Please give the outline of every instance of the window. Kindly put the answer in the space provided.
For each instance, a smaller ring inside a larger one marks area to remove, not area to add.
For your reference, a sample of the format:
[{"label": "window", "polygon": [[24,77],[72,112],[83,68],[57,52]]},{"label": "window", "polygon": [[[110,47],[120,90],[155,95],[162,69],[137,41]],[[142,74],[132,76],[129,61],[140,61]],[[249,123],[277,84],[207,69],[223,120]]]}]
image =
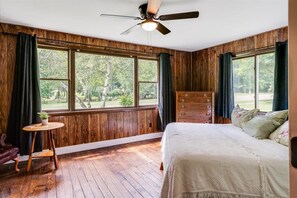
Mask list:
[{"label": "window", "polygon": [[271,111],[272,107],[274,87],[274,74],[275,60],[275,56],[274,52],[268,53],[233,60],[233,67],[234,89],[234,95],[235,105],[240,105],[240,107],[248,109],[258,108],[262,111]]},{"label": "window", "polygon": [[[154,59],[146,59],[133,56],[106,55],[93,52],[55,49],[42,47],[38,49],[40,65],[41,96],[42,100],[42,110],[69,110],[92,109],[108,108],[129,107],[145,106],[150,105],[157,105],[158,101],[158,61]],[[71,58],[67,55],[71,53]]]},{"label": "window", "polygon": [[61,110],[68,109],[68,85],[69,81],[68,76],[68,51],[64,50],[57,50],[53,49],[39,48],[38,51],[39,60],[40,68],[40,84],[41,94],[42,110]]},{"label": "window", "polygon": [[75,109],[94,108],[129,107],[134,106],[134,58],[112,56],[75,52],[75,96],[76,100]]},{"label": "window", "polygon": [[139,97],[139,105],[143,106],[144,105],[157,105],[158,103],[157,96],[158,98],[158,62],[154,60],[150,60],[140,59],[138,61],[138,80],[139,94],[138,99]]}]

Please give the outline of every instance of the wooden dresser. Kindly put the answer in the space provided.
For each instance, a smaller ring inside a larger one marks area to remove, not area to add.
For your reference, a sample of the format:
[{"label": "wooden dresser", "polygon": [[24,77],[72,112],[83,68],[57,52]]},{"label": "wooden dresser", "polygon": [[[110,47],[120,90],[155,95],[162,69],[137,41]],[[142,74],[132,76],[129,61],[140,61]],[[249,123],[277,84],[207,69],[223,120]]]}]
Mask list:
[{"label": "wooden dresser", "polygon": [[204,123],[214,123],[214,92],[195,92],[181,91],[177,91],[176,94],[176,122],[183,122]]}]

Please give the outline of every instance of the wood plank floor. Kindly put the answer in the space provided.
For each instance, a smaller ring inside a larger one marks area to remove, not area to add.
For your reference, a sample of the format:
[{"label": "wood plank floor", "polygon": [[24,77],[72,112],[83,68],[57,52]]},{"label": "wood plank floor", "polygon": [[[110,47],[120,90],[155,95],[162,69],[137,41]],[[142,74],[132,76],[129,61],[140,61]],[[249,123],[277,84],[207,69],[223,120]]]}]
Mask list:
[{"label": "wood plank floor", "polygon": [[48,197],[52,198],[59,197],[63,198],[68,197],[114,197],[116,198],[143,197],[147,198],[152,197],[159,197],[162,181],[162,172],[158,169],[161,161],[160,139],[152,140],[111,147],[76,153],[59,156],[60,168],[54,171],[54,166],[49,159],[37,159],[33,161],[32,170],[28,174],[26,171],[26,162],[20,163],[21,172],[19,175],[14,172],[13,165],[5,165],[0,167],[0,197]]}]

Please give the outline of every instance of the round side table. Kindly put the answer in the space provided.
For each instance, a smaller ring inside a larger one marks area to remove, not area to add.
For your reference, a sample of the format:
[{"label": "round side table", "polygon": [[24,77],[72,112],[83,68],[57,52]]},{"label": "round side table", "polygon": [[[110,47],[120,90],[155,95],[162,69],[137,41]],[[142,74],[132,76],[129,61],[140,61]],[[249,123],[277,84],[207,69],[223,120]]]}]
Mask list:
[{"label": "round side table", "polygon": [[[55,144],[52,131],[53,130],[60,128],[64,126],[64,124],[59,122],[50,122],[46,125],[38,124],[34,124],[24,127],[23,130],[25,132],[33,132],[34,134],[33,138],[29,155],[27,170],[28,171],[30,171],[32,163],[32,158],[38,158],[45,157],[49,157],[54,159],[54,164],[56,169],[60,168],[59,167],[58,159],[56,153]],[[42,152],[38,155],[33,156],[35,141],[37,133],[38,132],[46,132],[47,134],[48,139],[49,143],[49,151],[45,152]]]}]

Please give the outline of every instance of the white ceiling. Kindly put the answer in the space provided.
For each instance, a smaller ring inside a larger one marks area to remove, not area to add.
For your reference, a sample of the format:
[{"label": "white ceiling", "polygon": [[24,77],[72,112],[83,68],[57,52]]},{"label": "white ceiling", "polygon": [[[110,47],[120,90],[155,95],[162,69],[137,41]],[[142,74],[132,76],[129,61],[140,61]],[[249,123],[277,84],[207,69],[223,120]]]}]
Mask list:
[{"label": "white ceiling", "polygon": [[159,11],[159,15],[180,12],[185,12],[197,10],[201,13],[198,19],[192,19],[161,22],[172,31],[165,36],[156,31],[149,33],[140,28],[127,35],[121,35],[119,34],[138,22],[130,19],[121,19],[100,17],[100,13],[139,16],[138,7],[146,0],[0,0],[0,22],[9,23],[28,26],[88,36],[132,43],[148,45],[188,51],[194,51],[235,40],[267,31],[282,27],[287,26],[288,22],[288,0],[163,0],[161,7]]}]

